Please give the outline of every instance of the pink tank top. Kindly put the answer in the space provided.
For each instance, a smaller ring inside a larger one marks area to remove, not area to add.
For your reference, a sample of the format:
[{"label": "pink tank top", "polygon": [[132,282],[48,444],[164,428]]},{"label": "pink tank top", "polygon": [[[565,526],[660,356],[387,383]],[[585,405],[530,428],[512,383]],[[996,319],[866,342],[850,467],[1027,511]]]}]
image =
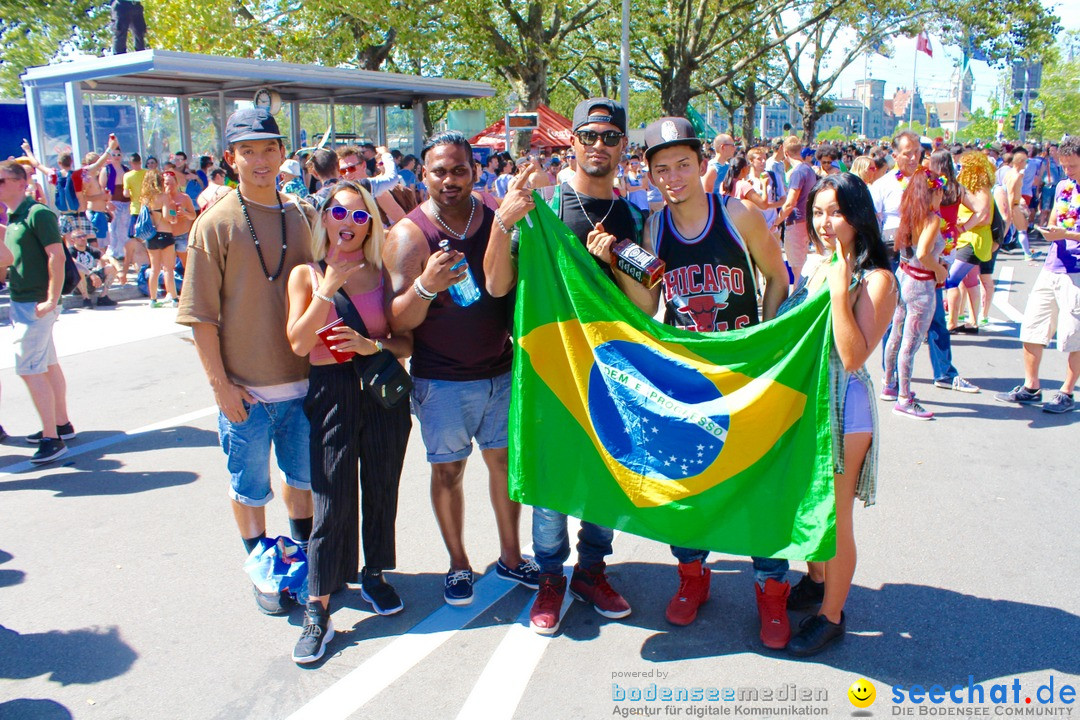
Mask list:
[{"label": "pink tank top", "polygon": [[[389,325],[385,315],[383,304],[383,284],[380,276],[379,286],[367,292],[350,295],[350,299],[360,313],[371,339],[385,340],[389,335]],[[335,361],[330,352],[320,339],[309,353],[309,361],[315,364],[324,364]],[[335,306],[331,304],[319,303],[327,306],[326,320],[319,327],[323,327],[335,321],[338,317]],[[318,276],[314,264],[309,264],[313,291],[318,286]]]}]

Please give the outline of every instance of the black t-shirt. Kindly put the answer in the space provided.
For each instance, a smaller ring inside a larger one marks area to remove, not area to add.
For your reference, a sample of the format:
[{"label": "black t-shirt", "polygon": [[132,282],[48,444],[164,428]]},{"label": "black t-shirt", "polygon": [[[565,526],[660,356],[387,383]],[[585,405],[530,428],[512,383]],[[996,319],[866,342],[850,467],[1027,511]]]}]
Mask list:
[{"label": "black t-shirt", "polygon": [[[588,235],[594,228],[596,223],[601,223],[605,231],[613,235],[619,240],[630,239],[637,244],[642,244],[642,230],[644,226],[644,217],[640,210],[621,198],[599,199],[577,192],[566,182],[559,187],[560,203],[556,213],[584,245]],[[610,278],[615,279],[610,265],[594,257],[597,263]],[[541,191],[546,200],[554,196],[554,187],[546,192]]]}]

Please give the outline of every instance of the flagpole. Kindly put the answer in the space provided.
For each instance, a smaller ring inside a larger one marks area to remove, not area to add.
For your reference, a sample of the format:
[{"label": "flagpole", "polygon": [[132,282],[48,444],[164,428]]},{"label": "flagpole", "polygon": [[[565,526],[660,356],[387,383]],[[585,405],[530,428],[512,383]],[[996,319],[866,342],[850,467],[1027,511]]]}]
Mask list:
[{"label": "flagpole", "polygon": [[916,38],[916,50],[913,62],[913,74],[911,91],[909,101],[909,110],[908,129],[911,129],[913,122],[913,112],[915,92],[916,73],[917,61],[919,52],[918,45],[918,38]]},{"label": "flagpole", "polygon": [[954,116],[955,121],[953,137],[953,141],[955,142],[959,133],[960,127],[961,95],[962,95],[963,79],[968,63],[966,47],[963,51],[963,58],[961,66],[958,72],[958,79],[956,89],[955,109]]},{"label": "flagpole", "polygon": [[868,111],[869,105],[872,95],[867,83],[868,79],[868,68],[869,50],[864,57],[863,89],[865,102],[864,101],[861,116],[861,133],[864,137],[868,137],[867,131]]}]

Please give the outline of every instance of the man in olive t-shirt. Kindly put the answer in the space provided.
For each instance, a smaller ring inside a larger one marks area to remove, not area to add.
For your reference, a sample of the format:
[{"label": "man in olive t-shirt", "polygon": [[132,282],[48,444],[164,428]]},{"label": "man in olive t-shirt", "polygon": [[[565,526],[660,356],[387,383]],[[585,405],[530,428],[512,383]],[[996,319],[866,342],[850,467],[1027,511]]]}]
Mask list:
[{"label": "man in olive t-shirt", "polygon": [[[302,207],[276,191],[275,178],[284,157],[283,139],[272,116],[261,107],[234,112],[226,125],[226,160],[237,169],[241,184],[197,218],[191,230],[188,263],[176,322],[192,327],[195,344],[219,409],[219,440],[227,459],[233,513],[247,553],[262,546],[266,535],[265,507],[273,497],[270,480],[271,445],[284,480],[282,494],[289,516],[292,537],[305,547],[311,531],[313,510],[310,488],[309,424],[302,407],[307,390],[308,361],[294,354],[286,336],[286,285],[291,269],[310,260],[311,235],[306,205]],[[291,601],[287,595],[253,588],[258,608],[266,614],[285,614]]]},{"label": "man in olive t-shirt", "polygon": [[52,336],[52,328],[62,309],[59,304],[64,277],[65,257],[57,218],[49,208],[26,196],[28,181],[25,169],[15,161],[2,161],[0,165],[0,201],[10,210],[3,240],[13,255],[8,277],[11,301],[11,317],[15,328],[16,372],[25,381],[42,423],[42,431],[27,437],[28,442],[40,446],[30,461],[36,464],[49,462],[68,452],[63,439],[73,438],[75,434],[67,415],[65,378],[59,365]]}]

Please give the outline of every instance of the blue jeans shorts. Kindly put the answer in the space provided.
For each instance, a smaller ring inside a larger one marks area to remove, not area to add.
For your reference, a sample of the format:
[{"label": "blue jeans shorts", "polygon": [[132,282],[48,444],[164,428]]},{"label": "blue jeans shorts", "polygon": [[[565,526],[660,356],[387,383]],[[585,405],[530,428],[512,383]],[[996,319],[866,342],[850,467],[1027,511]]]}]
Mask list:
[{"label": "blue jeans shorts", "polygon": [[508,447],[508,417],[512,374],[508,372],[495,378],[473,381],[452,381],[415,378],[412,394],[413,409],[419,421],[429,463],[448,463],[464,459],[471,454],[473,437],[482,450],[504,448]]},{"label": "blue jeans shorts", "polygon": [[272,444],[285,484],[297,489],[310,490],[309,423],[303,411],[303,397],[282,402],[245,404],[249,417],[241,423],[232,423],[219,411],[218,425],[220,446],[227,456],[227,465],[230,475],[230,497],[239,504],[252,507],[266,506],[273,497],[270,479],[270,453]]},{"label": "blue jeans shorts", "polygon": [[15,362],[16,374],[20,376],[36,375],[46,373],[50,365],[57,364],[58,360],[53,339],[53,327],[62,310],[60,306],[55,307],[54,311],[40,318],[36,316],[36,302],[11,302],[11,317],[14,327]]},{"label": "blue jeans shorts", "polygon": [[88,211],[87,215],[93,229],[93,233],[98,240],[104,240],[108,238],[109,215],[105,212],[99,211]]},{"label": "blue jeans shorts", "polygon": [[177,252],[186,252],[188,245],[188,233],[184,233],[182,234],[174,235],[174,250]]}]

